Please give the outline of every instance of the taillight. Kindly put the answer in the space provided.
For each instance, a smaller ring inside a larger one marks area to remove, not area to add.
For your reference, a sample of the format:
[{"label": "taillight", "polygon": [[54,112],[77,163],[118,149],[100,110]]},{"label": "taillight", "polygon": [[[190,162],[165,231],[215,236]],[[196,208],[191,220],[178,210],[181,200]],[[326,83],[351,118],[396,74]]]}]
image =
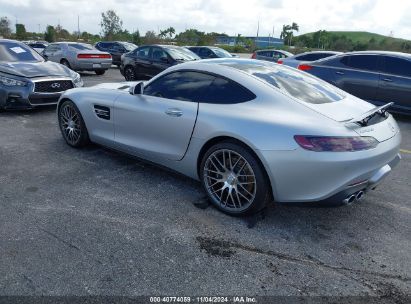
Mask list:
[{"label": "taillight", "polygon": [[298,67],[298,69],[303,71],[307,71],[312,69],[312,66],[307,64],[300,64]]},{"label": "taillight", "polygon": [[297,143],[303,148],[307,150],[318,152],[349,152],[366,150],[374,148],[380,143],[373,137],[368,136],[360,137],[341,137],[319,136],[309,136],[297,135],[293,137]]},{"label": "taillight", "polygon": [[109,54],[78,54],[77,57],[79,59],[111,59],[111,55]]},{"label": "taillight", "polygon": [[256,59],[256,52],[254,52],[251,57],[251,59]]},{"label": "taillight", "polygon": [[283,64],[283,60],[278,60],[277,63],[279,64]]}]

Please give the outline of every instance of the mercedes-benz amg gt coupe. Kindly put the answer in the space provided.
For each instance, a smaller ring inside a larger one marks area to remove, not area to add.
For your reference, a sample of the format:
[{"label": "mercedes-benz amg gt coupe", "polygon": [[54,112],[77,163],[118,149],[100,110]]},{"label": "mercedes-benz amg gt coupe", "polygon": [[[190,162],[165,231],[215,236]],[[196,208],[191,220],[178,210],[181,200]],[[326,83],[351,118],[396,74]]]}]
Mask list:
[{"label": "mercedes-benz amg gt coupe", "polygon": [[400,131],[395,120],[387,111],[389,105],[378,107],[361,100],[317,78],[295,69],[269,62],[245,59],[234,59],[230,58],[188,62],[171,67],[147,82],[102,84],[90,88],[69,90],[60,99],[57,112],[60,130],[67,144],[73,147],[82,147],[91,141],[170,168],[195,179],[200,180],[210,200],[217,208],[231,215],[251,214],[260,210],[271,201],[286,203],[299,202],[331,202],[351,203],[362,198],[367,191],[375,188],[400,160],[399,149],[401,138]]}]

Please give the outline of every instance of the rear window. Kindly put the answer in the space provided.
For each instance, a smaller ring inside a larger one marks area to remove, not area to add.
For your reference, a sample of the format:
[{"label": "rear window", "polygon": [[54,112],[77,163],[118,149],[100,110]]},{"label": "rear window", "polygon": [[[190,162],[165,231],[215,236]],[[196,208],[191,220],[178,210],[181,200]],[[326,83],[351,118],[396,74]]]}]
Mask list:
[{"label": "rear window", "polygon": [[6,41],[4,42],[0,42],[0,61],[7,62],[15,62],[19,61],[34,62],[44,61],[43,57],[38,54],[35,50],[24,44],[16,42],[10,41]]},{"label": "rear window", "polygon": [[94,47],[92,45],[86,44],[76,44],[72,43],[67,45],[71,48],[73,48],[79,50],[94,50]]},{"label": "rear window", "polygon": [[324,58],[329,57],[334,55],[335,54],[325,53],[311,53],[313,54],[308,54],[297,56],[294,58],[301,61],[315,61]]},{"label": "rear window", "polygon": [[249,74],[254,76],[275,87],[290,96],[311,104],[321,104],[339,101],[345,97],[332,86],[327,83],[298,70],[267,62],[268,63],[250,64],[227,64],[227,65],[246,72]]}]

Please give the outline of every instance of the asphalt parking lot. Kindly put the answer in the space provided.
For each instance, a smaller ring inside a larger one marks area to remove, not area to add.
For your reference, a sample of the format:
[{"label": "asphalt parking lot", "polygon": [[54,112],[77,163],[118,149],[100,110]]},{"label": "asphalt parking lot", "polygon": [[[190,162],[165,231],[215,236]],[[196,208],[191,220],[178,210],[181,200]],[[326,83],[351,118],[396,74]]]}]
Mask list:
[{"label": "asphalt parking lot", "polygon": [[[58,130],[54,107],[32,111],[0,112],[0,295],[172,295],[176,296],[197,295],[361,296],[380,296],[393,303],[406,303],[411,293],[411,223],[411,118],[398,116],[403,138],[401,163],[379,188],[367,195],[361,203],[337,208],[297,207],[270,205],[264,218],[236,218],[227,216],[210,207],[202,209],[195,205],[203,202],[204,194],[199,183],[179,175],[95,145],[77,150],[66,146]],[[124,79],[117,69],[112,69],[102,77],[92,74],[82,75],[86,85]]]}]

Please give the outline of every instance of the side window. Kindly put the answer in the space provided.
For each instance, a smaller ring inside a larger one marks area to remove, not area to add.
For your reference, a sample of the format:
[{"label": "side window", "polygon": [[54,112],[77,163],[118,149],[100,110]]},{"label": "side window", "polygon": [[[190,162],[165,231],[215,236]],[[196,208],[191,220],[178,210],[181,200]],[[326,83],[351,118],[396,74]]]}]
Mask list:
[{"label": "side window", "polygon": [[188,101],[199,102],[203,96],[208,94],[208,88],[215,78],[214,76],[202,73],[189,71],[182,71],[180,72],[173,72],[165,75],[157,79],[144,88],[144,94],[147,95],[160,97],[170,99],[174,99]]},{"label": "side window", "polygon": [[384,56],[383,74],[384,73],[408,77],[411,77],[411,61],[409,60],[399,58],[395,57]]},{"label": "side window", "polygon": [[302,55],[296,58],[297,60],[304,61],[314,61],[322,58],[325,57],[322,53],[317,53],[319,54],[310,54]]},{"label": "side window", "polygon": [[260,56],[268,57],[269,55],[267,51],[261,51],[256,54]]},{"label": "side window", "polygon": [[232,104],[244,102],[249,101],[257,97],[250,91],[239,84],[233,81],[220,77],[216,77],[212,83],[207,89],[207,93],[202,96],[201,101],[205,103],[228,104]]},{"label": "side window", "polygon": [[198,48],[190,48],[188,49],[198,55]]},{"label": "side window", "polygon": [[147,59],[149,56],[149,49],[151,48],[147,47],[143,47],[136,49],[136,53],[137,57],[144,59]]},{"label": "side window", "polygon": [[368,55],[355,55],[351,56],[347,56],[343,59],[342,63],[349,67],[361,70],[376,71],[377,69],[378,56]]},{"label": "side window", "polygon": [[200,48],[199,53],[200,56],[203,57],[208,57],[212,55],[212,53],[209,49],[205,48]]},{"label": "side window", "polygon": [[168,57],[167,53],[162,49],[158,47],[153,47],[152,50],[152,54],[151,56],[153,60],[159,61],[164,60],[161,58],[163,58],[167,59]]}]

